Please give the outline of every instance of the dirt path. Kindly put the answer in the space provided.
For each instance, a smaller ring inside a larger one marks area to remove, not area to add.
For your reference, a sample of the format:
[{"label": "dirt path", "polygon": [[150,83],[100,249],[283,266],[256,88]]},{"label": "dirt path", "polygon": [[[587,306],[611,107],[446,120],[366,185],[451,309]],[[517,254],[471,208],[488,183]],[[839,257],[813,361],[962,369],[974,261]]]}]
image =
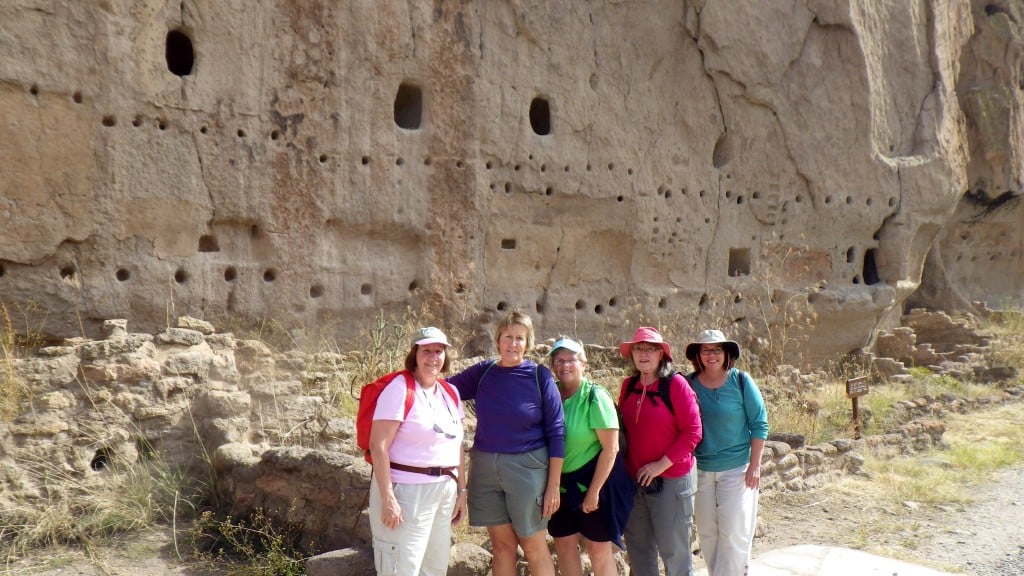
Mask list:
[{"label": "dirt path", "polygon": [[[826,488],[806,493],[769,494],[762,500],[764,534],[755,540],[754,553],[799,544],[836,545],[862,549],[944,570],[978,576],[1019,576],[1024,573],[1024,465],[998,472],[994,478],[978,486],[974,494],[974,503],[967,505],[927,506],[906,503],[896,509],[875,505],[853,496],[837,494]],[[877,525],[881,519],[895,528],[891,533],[883,533],[866,527]]]}]

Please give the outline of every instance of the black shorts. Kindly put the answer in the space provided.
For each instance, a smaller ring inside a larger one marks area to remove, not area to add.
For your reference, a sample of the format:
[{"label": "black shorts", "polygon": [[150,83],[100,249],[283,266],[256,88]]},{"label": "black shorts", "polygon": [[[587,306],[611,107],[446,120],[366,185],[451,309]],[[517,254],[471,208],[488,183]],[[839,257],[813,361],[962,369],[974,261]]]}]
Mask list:
[{"label": "black shorts", "polygon": [[608,504],[600,501],[598,509],[590,513],[584,513],[579,507],[568,509],[564,502],[548,521],[548,532],[553,537],[566,537],[579,533],[589,540],[595,542],[608,542],[613,540],[608,529],[610,522],[607,515]]}]

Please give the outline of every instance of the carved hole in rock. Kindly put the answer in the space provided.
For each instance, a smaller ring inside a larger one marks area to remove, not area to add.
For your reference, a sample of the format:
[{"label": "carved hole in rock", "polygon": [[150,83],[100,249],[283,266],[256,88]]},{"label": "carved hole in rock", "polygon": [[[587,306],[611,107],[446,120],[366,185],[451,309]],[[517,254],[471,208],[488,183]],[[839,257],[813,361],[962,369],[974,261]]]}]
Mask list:
[{"label": "carved hole in rock", "polygon": [[742,296],[740,294],[736,294],[734,297],[734,303],[741,303],[743,300]]},{"label": "carved hole in rock", "polygon": [[888,202],[888,206],[890,207],[894,207],[896,202],[895,199],[896,198],[889,198]]},{"label": "carved hole in rock", "polygon": [[516,250],[516,239],[510,239],[506,238],[501,240],[501,244],[500,245],[502,250]]},{"label": "carved hole in rock", "polygon": [[578,310],[582,310],[586,307],[586,303],[582,300],[577,300],[575,303],[575,309]]},{"label": "carved hole in rock", "polygon": [[399,87],[394,100],[394,120],[397,126],[403,129],[412,130],[417,130],[421,127],[423,108],[423,98],[421,88],[413,84],[403,82]]},{"label": "carved hole in rock", "polygon": [[514,171],[520,171],[521,169],[521,165],[517,163],[513,166]]},{"label": "carved hole in rock", "polygon": [[609,171],[614,171],[615,167],[615,164],[613,163],[609,163],[607,167]]},{"label": "carved hole in rock", "polygon": [[699,193],[699,197],[704,199],[706,192],[705,190],[700,190]]},{"label": "carved hole in rock", "polygon": [[168,123],[166,119],[159,119],[157,122],[157,126],[159,130],[164,131],[168,128]]},{"label": "carved hole in rock", "polygon": [[116,279],[121,282],[124,282],[130,279],[130,271],[124,268],[119,268],[115,274]]},{"label": "carved hole in rock", "polygon": [[318,161],[322,164],[327,162],[328,156],[325,154],[321,154],[318,158]]},{"label": "carved hole in rock", "polygon": [[101,124],[105,127],[112,127],[116,126],[117,122],[116,117],[112,115],[107,115],[102,117]]},{"label": "carved hole in rock", "polygon": [[311,298],[319,298],[323,296],[324,292],[324,287],[318,284],[310,287],[309,294]]},{"label": "carved hole in rock", "polygon": [[416,292],[419,288],[419,284],[418,280],[414,279],[409,283],[408,287],[408,291],[411,292]]},{"label": "carved hole in rock", "polygon": [[667,188],[664,192],[664,198],[667,200],[671,198],[672,194],[672,190],[668,189]]},{"label": "carved hole in rock", "polygon": [[850,246],[846,252],[846,259],[847,263],[853,263],[855,259],[855,248]]},{"label": "carved hole in rock", "polygon": [[631,176],[634,172],[633,168],[628,168],[627,170],[627,174]]},{"label": "carved hole in rock", "polygon": [[866,206],[871,206],[873,202],[873,199],[869,197],[865,201]]},{"label": "carved hole in rock", "polygon": [[728,275],[734,277],[750,274],[750,248],[730,248],[729,252]]},{"label": "carved hole in rock", "polygon": [[68,264],[60,268],[59,272],[62,279],[73,279],[76,271],[73,265]]},{"label": "carved hole in rock", "polygon": [[698,303],[699,307],[703,308],[707,305],[708,301],[708,295],[705,293],[706,294],[702,294],[700,298]]},{"label": "carved hole in rock", "polygon": [[462,160],[458,160],[457,162],[456,160],[456,167],[457,169],[461,169],[464,167],[464,163]]},{"label": "carved hole in rock", "polygon": [[142,119],[141,117],[136,115],[132,118],[131,125],[134,127],[140,127],[142,124]]},{"label": "carved hole in rock", "polygon": [[999,5],[990,3],[986,5],[984,9],[987,16],[992,16],[996,14],[1005,12],[1005,9]]},{"label": "carved hole in rock", "polygon": [[499,301],[497,304],[496,309],[499,311],[505,311],[508,307],[507,303],[503,301]]},{"label": "carved hole in rock", "polygon": [[36,96],[39,94],[39,89],[38,85],[34,84],[33,83],[30,87],[29,91],[31,95]]},{"label": "carved hole in rock", "polygon": [[832,197],[831,195],[827,195],[825,198],[825,204],[831,204],[832,202]]},{"label": "carved hole in rock", "polygon": [[588,171],[588,172],[592,170],[592,166],[589,162],[586,166],[586,171]]},{"label": "carved hole in rock", "polygon": [[93,471],[100,471],[104,470],[109,466],[111,453],[107,448],[101,448],[96,451],[89,465]]},{"label": "carved hole in rock", "polygon": [[465,294],[466,290],[466,288],[464,284],[460,282],[456,284],[455,289],[455,293],[459,295]]},{"label": "carved hole in rock", "polygon": [[219,243],[216,237],[212,235],[202,235],[199,239],[199,243],[198,248],[199,252],[219,252],[220,250]]},{"label": "carved hole in rock", "polygon": [[859,275],[855,275],[852,280],[852,283],[856,285],[859,285],[861,282],[860,277]]},{"label": "carved hole in rock", "polygon": [[400,166],[404,165],[404,160],[402,157],[398,157],[397,159],[396,157],[395,164],[396,166]]},{"label": "carved hole in rock", "polygon": [[548,186],[545,190],[545,195],[550,196],[554,195],[553,194],[553,188],[550,186]]},{"label": "carved hole in rock", "polygon": [[261,235],[260,229],[258,225],[252,225],[250,228],[250,237],[253,238],[257,238]]},{"label": "carved hole in rock", "polygon": [[486,161],[485,164],[485,169],[490,170],[493,168],[493,162],[491,161]]},{"label": "carved hole in rock", "polygon": [[237,277],[237,271],[235,267],[230,267],[230,266],[225,269],[224,274],[224,280],[228,282],[233,282]]},{"label": "carved hole in rock", "polygon": [[603,312],[603,306],[600,304],[596,305],[595,304],[594,310],[595,314],[602,314]]},{"label": "carved hole in rock", "polygon": [[178,268],[175,273],[174,278],[175,282],[182,284],[186,282],[189,277],[187,273],[184,269]]},{"label": "carved hole in rock", "polygon": [[564,168],[564,172],[568,173],[569,171],[570,173],[570,167],[569,165],[565,165]]},{"label": "carved hole in rock", "polygon": [[266,282],[272,282],[276,280],[277,271],[273,268],[269,268],[264,271],[263,276],[263,280]]},{"label": "carved hole in rock", "polygon": [[738,195],[736,199],[737,206],[738,205],[742,205],[744,201],[744,196],[742,195]]},{"label": "carved hole in rock", "polygon": [[551,124],[550,105],[546,99],[539,97],[535,97],[531,103],[529,111],[529,118],[532,129],[538,135],[549,135],[551,132]]},{"label": "carved hole in rock", "polygon": [[540,168],[540,172],[542,173],[546,172],[547,166],[546,168],[546,164],[541,164]]},{"label": "carved hole in rock", "polygon": [[710,223],[710,218],[708,217],[707,216],[704,220],[704,221],[706,224]]},{"label": "carved hole in rock", "polygon": [[5,267],[1,264],[0,265],[0,277],[4,276],[6,273]]},{"label": "carved hole in rock", "polygon": [[613,307],[617,306],[617,298],[615,297],[613,297],[609,299],[608,303],[610,307]]},{"label": "carved hole in rock", "polygon": [[429,166],[432,164],[432,160],[430,157],[426,157],[423,162],[425,166]]},{"label": "carved hole in rock", "polygon": [[624,196],[620,195],[619,194],[616,199],[618,203],[623,203],[624,201]]},{"label": "carved hole in rock", "polygon": [[245,138],[246,136],[246,131],[245,133],[244,129],[238,129],[236,133],[239,138]]},{"label": "carved hole in rock", "polygon": [[191,74],[194,63],[194,52],[192,42],[188,35],[180,30],[172,30],[167,33],[166,41],[165,54],[168,70],[172,73],[178,76],[186,76]]},{"label": "carved hole in rock", "polygon": [[725,198],[727,199],[731,199],[732,193],[732,191],[731,190],[727,190],[725,193]]},{"label": "carved hole in rock", "polygon": [[83,96],[81,92],[79,91],[75,91],[72,96],[72,100],[77,104],[81,104],[83,101]]},{"label": "carved hole in rock", "polygon": [[208,127],[204,125],[202,126],[201,126],[199,130],[201,134],[207,134],[208,130]]},{"label": "carved hole in rock", "polygon": [[369,156],[362,156],[361,159],[361,164],[365,166],[370,164],[371,160]]},{"label": "carved hole in rock", "polygon": [[869,285],[877,284],[881,282],[881,279],[877,269],[875,253],[875,249],[868,249],[864,255],[864,261],[862,273],[865,283]]},{"label": "carved hole in rock", "polygon": [[802,199],[802,195],[798,195],[794,198],[797,203],[801,203],[803,198]]},{"label": "carved hole in rock", "polygon": [[542,301],[538,299],[535,303],[535,311],[539,314],[543,314],[544,310],[544,305]]},{"label": "carved hole in rock", "polygon": [[279,139],[280,137],[280,131],[276,129],[271,131],[270,136],[271,140],[275,141]]},{"label": "carved hole in rock", "polygon": [[360,294],[366,296],[373,294],[373,288],[372,284],[368,283],[363,283],[360,287]]},{"label": "carved hole in rock", "polygon": [[663,309],[667,307],[667,302],[666,298],[662,297],[659,300],[657,305],[659,309]]},{"label": "carved hole in rock", "polygon": [[852,203],[852,198],[851,196],[847,196],[845,200],[846,204],[848,204],[848,205]]}]

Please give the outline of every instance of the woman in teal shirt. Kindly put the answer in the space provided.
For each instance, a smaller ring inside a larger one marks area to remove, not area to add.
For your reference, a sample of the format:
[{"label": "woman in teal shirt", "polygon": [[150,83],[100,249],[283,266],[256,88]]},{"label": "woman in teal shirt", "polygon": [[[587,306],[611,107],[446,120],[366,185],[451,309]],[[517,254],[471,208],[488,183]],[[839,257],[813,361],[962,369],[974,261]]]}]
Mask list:
[{"label": "woman in teal shirt", "polygon": [[695,519],[709,576],[740,576],[746,573],[756,525],[761,457],[768,434],[767,412],[760,391],[749,375],[733,366],[740,353],[739,345],[717,330],[705,330],[686,349],[686,356],[697,371],[689,378],[700,405],[703,433],[702,440],[695,450],[698,471],[695,504]]},{"label": "woman in teal shirt", "polygon": [[616,576],[617,570],[612,554],[612,542],[622,548],[622,534],[631,509],[635,487],[626,469],[618,447],[618,420],[613,401],[605,389],[583,377],[587,364],[584,348],[578,341],[562,337],[552,346],[549,356],[562,398],[565,422],[565,455],[560,482],[561,498],[559,508],[550,519],[547,529],[554,539],[560,573],[564,576],[582,576],[582,564],[577,538],[582,534],[594,576]]}]

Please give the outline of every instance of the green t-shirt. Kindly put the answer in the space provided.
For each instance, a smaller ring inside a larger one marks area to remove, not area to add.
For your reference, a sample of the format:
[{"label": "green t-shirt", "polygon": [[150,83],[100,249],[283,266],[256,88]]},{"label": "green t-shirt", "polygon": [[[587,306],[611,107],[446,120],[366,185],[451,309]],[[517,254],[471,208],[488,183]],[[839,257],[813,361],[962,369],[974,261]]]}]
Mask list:
[{"label": "green t-shirt", "polygon": [[566,441],[565,455],[562,472],[567,473],[577,470],[594,458],[601,450],[601,444],[595,430],[600,429],[619,429],[619,424],[613,400],[606,389],[584,378],[579,389],[569,398],[563,401]]}]

